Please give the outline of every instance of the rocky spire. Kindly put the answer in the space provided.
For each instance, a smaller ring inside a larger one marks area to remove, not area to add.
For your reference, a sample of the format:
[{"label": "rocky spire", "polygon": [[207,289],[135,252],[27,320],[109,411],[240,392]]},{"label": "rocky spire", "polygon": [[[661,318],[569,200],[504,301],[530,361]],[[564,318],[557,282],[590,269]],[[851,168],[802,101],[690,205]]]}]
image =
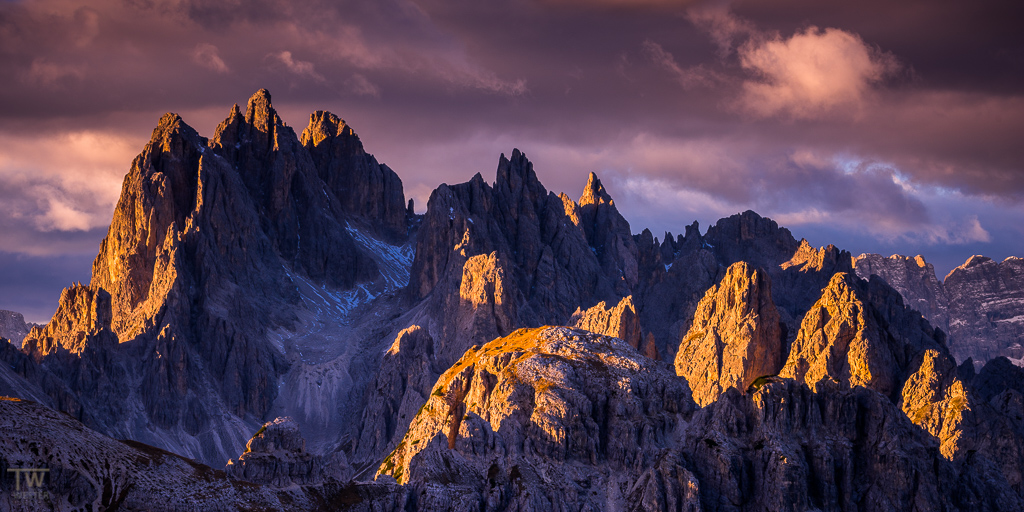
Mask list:
[{"label": "rocky spire", "polygon": [[600,180],[595,173],[591,172],[588,176],[588,181],[578,202],[581,207],[589,205],[597,205],[602,204],[615,205],[610,195],[607,193]]},{"label": "rocky spire", "polygon": [[391,241],[401,241],[407,237],[407,213],[401,179],[386,165],[379,164],[373,156],[365,152],[362,143],[352,128],[341,119],[330,112],[317,111],[310,115],[310,120],[300,139],[317,169],[318,175],[338,201],[342,209],[355,224],[367,226],[375,233]]},{"label": "rocky spire", "polygon": [[843,386],[860,386],[872,389],[894,400],[898,399],[905,376],[914,371],[915,356],[929,350],[946,353],[944,334],[933,330],[920,314],[905,307],[898,293],[878,278],[865,282],[848,273],[841,272],[834,275],[818,300],[805,316],[780,376],[804,382],[814,388],[825,380]]},{"label": "rocky spire", "polygon": [[698,305],[692,326],[680,343],[675,362],[677,374],[686,378],[693,392],[694,399],[701,407],[713,402],[731,386],[744,392],[757,378],[778,373],[783,361],[783,337],[780,325],[780,318],[772,300],[771,281],[766,272],[752,267],[743,261],[730,266],[721,283],[709,289]]},{"label": "rocky spire", "polygon": [[612,199],[594,173],[590,173],[587,184],[579,200],[579,218],[589,244],[597,256],[604,274],[612,279],[613,289],[605,292],[617,296],[629,295],[638,281],[637,247],[630,230],[629,224],[618,211]]}]

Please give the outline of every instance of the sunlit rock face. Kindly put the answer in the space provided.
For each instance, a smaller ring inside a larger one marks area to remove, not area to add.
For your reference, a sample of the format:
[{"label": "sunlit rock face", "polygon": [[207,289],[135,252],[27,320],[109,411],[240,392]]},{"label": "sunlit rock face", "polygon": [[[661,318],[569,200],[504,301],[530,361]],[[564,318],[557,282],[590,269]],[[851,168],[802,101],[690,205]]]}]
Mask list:
[{"label": "sunlit rock face", "polygon": [[116,337],[111,331],[111,313],[110,294],[101,288],[77,284],[63,290],[58,309],[49,323],[45,326],[34,327],[26,338],[23,350],[38,360],[59,350],[79,356],[86,348],[87,340],[97,345],[102,340],[116,345]]},{"label": "sunlit rock face", "polygon": [[702,236],[696,223],[686,228],[686,235],[673,238],[669,232],[661,244],[646,230],[637,236],[639,276],[637,290],[634,295],[644,331],[653,335],[659,353],[674,360],[681,340],[690,329],[699,303],[707,290],[724,278],[727,267],[741,261],[765,271],[771,280],[772,299],[782,322],[786,348],[795,339],[802,317],[820,296],[820,291],[837,272],[851,272],[852,265],[849,253],[830,245],[817,250],[804,240],[795,240],[789,230],[751,211],[721,219]]},{"label": "sunlit rock face", "polygon": [[876,391],[887,397],[898,397],[904,376],[911,371],[916,356],[929,349],[946,352],[942,333],[933,329],[918,313],[905,307],[899,294],[879,280],[865,282],[846,272],[834,275],[819,299],[804,317],[801,327],[780,376],[805,382],[813,388],[822,380],[845,386],[862,386]]},{"label": "sunlit rock face", "polygon": [[692,326],[681,342],[675,361],[676,372],[690,383],[695,401],[703,407],[715,401],[725,390],[734,387],[744,392],[758,377],[777,374],[783,363],[783,339],[779,315],[771,298],[771,282],[765,271],[754,269],[743,261],[730,266],[721,282],[709,289],[699,304]]},{"label": "sunlit rock face", "polygon": [[631,296],[623,298],[617,305],[610,307],[603,301],[584,311],[579,309],[573,314],[568,323],[578,328],[599,334],[620,338],[635,348],[641,349],[641,328]]},{"label": "sunlit rock face", "polygon": [[[378,472],[425,489],[440,483],[450,484],[462,502],[486,501],[490,507],[534,510],[595,506],[608,500],[643,502],[645,489],[660,496],[646,496],[651,502],[696,503],[695,484],[678,460],[665,454],[684,418],[694,407],[684,380],[678,379],[666,365],[646,359],[621,339],[560,327],[520,330],[470,351],[439,378],[433,392],[396,449],[385,459]],[[621,495],[620,485],[637,483],[641,477],[653,480],[631,497]]]}]

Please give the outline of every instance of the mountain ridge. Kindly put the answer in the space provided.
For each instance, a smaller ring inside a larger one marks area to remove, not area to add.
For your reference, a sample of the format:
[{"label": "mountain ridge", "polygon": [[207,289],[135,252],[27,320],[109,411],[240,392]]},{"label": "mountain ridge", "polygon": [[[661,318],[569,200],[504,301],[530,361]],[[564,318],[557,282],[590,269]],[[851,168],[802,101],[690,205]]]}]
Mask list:
[{"label": "mountain ridge", "polygon": [[[406,206],[399,176],[366,152],[351,126],[329,112],[315,111],[301,137],[278,117],[267,90],[257,91],[243,110],[236,104],[208,140],[171,113],[164,116],[127,175],[108,235],[99,248],[91,283],[66,288],[53,321],[28,333],[23,351],[8,343],[0,347],[0,394],[20,395],[71,414],[89,430],[145,443],[218,466],[232,459],[229,475],[264,488],[296,484],[308,507],[332,475],[364,481],[378,473],[378,484],[352,484],[364,506],[379,509],[554,508],[558,494],[583,507],[679,507],[741,510],[769,504],[838,509],[870,496],[874,509],[906,506],[907,495],[936,507],[992,510],[1019,505],[1024,487],[1024,371],[998,356],[980,368],[958,363],[945,335],[915,310],[913,287],[891,276],[920,275],[924,260],[857,258],[831,245],[815,248],[772,220],[749,211],[721,219],[702,234],[696,222],[659,242],[647,229],[635,235],[595,173],[577,200],[546,190],[523,151],[501,154],[492,184],[477,173],[469,181],[435,188],[422,217]],[[949,305],[999,323],[969,307],[973,300],[1015,299],[1016,268],[973,257],[954,279],[965,283]],[[851,477],[865,452],[907,464]],[[836,411],[841,417],[792,416],[779,404],[791,402],[812,411]],[[750,490],[751,473],[727,470],[759,464],[770,485]],[[836,455],[828,454],[818,430],[843,443]],[[490,461],[496,454],[515,455],[518,464]],[[906,440],[906,450],[872,445]],[[890,469],[901,477],[890,486],[881,479]],[[791,482],[791,492],[769,490]],[[817,444],[800,447],[804,434]]]}]

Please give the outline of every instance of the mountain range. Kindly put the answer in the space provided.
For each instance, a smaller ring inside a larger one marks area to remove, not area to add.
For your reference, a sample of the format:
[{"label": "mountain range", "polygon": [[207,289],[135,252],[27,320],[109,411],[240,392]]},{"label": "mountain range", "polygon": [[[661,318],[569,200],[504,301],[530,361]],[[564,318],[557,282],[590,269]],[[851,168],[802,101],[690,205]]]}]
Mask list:
[{"label": "mountain range", "polygon": [[399,175],[367,153],[353,129],[331,112],[316,111],[300,135],[280,119],[266,90],[259,90],[242,109],[236,104],[208,139],[175,114],[165,114],[128,172],[108,232],[93,264],[91,282],[66,287],[49,324],[29,327],[17,314],[0,314],[0,395],[0,469],[48,467],[46,497],[13,495],[10,480],[0,480],[0,509],[67,510],[1022,510],[1024,498],[1024,259],[972,257],[940,281],[923,257],[851,255],[831,245],[817,249],[752,210],[722,219],[702,233],[695,221],[681,235],[634,233],[594,173],[578,199],[546,190],[523,152],[500,155],[493,183],[477,174],[464,183],[436,187],[422,215],[406,200]]}]

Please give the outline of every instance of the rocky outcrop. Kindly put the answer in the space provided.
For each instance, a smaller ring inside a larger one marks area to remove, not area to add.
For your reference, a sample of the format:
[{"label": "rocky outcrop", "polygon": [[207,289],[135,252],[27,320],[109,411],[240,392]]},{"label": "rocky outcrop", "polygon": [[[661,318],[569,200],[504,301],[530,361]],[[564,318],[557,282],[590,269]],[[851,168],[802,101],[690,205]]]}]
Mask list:
[{"label": "rocky outcrop", "polygon": [[969,358],[980,364],[999,356],[1006,356],[1020,365],[1024,365],[1024,352],[1020,340],[1024,333],[1024,259],[1011,257],[1000,263],[983,256],[973,256],[964,264],[950,272],[942,283],[937,280],[932,266],[920,256],[912,258],[896,255],[886,258],[876,254],[863,254],[856,259],[857,274],[865,278],[871,275],[878,275],[902,294],[906,303],[923,314],[934,326],[947,332],[950,352],[961,362]]},{"label": "rocky outcrop", "polygon": [[862,254],[855,259],[856,274],[866,280],[872,275],[878,276],[895,289],[900,292],[906,305],[920,312],[934,326],[948,332],[949,316],[947,298],[942,284],[937,280],[933,265],[926,262],[923,256],[910,257],[899,255],[884,257],[878,254]]},{"label": "rocky outcrop", "polygon": [[[962,422],[964,445],[968,455],[975,451],[994,461],[1018,494],[1024,497],[1024,370],[1004,357],[998,357],[988,362],[970,382],[969,403]],[[972,368],[970,360],[962,365],[967,371],[959,371],[959,378],[965,381]]]},{"label": "rocky outcrop", "polygon": [[378,461],[395,447],[395,439],[401,439],[418,410],[427,400],[436,380],[445,369],[437,366],[434,354],[434,341],[426,330],[416,324],[401,331],[385,354],[373,381],[367,388],[367,403],[363,412],[361,424],[375,428],[363,428],[353,457],[353,461]]},{"label": "rocky outcrop", "polygon": [[674,360],[680,341],[689,329],[698,304],[705,292],[724,275],[725,267],[720,266],[710,247],[705,244],[696,222],[687,228],[685,237],[674,238],[667,232],[663,241],[659,242],[650,231],[645,229],[636,239],[638,250],[639,281],[634,297],[641,323],[654,340],[654,348],[668,360]]},{"label": "rocky outcrop", "polygon": [[778,374],[783,362],[783,338],[779,316],[772,300],[771,281],[763,270],[755,269],[741,261],[730,266],[721,283],[709,289],[699,304],[692,326],[681,342],[675,360],[676,373],[687,379],[693,392],[694,400],[703,407],[717,400],[724,391],[733,387],[744,391],[759,377]]},{"label": "rocky outcrop", "polygon": [[955,362],[950,355],[934,350],[927,350],[920,356],[921,362],[914,365],[918,369],[906,379],[902,389],[900,405],[904,413],[911,421],[936,437],[940,443],[940,449],[943,456],[951,460],[967,453],[974,445],[966,438],[963,430],[966,426],[965,415],[970,414],[972,400],[967,387],[958,374]]},{"label": "rocky outcrop", "polygon": [[765,269],[772,282],[772,298],[781,319],[787,347],[795,338],[802,318],[835,273],[852,271],[850,254],[830,245],[815,250],[806,240],[796,240],[787,229],[751,211],[718,220],[703,237],[696,222],[686,228],[686,235],[673,238],[669,232],[661,243],[647,230],[635,237],[638,249],[639,280],[635,295],[642,324],[654,337],[659,352],[674,357],[680,341],[691,327],[698,303],[708,289],[724,277],[726,269],[732,264],[743,261],[756,268]]},{"label": "rocky outcrop", "polygon": [[636,258],[637,250],[628,223],[617,210],[612,199],[594,173],[589,173],[588,181],[578,202],[578,223],[586,234],[588,245],[592,248],[600,263],[603,276],[610,277],[615,295],[624,296],[630,294],[632,289],[636,286],[638,278],[638,268]]},{"label": "rocky outcrop", "polygon": [[977,361],[986,361],[1002,354],[1017,361],[1024,361],[1024,349],[1021,345],[1024,334],[1024,258],[1010,257],[1000,263],[982,256],[973,256],[964,264],[952,270],[945,278],[943,282],[949,304],[949,318],[950,350],[959,361],[970,357]]},{"label": "rocky outcrop", "polygon": [[[806,316],[781,375],[808,384],[817,391],[830,387],[863,387],[876,391],[900,407],[907,418],[936,440],[942,456],[957,463],[968,462],[975,453],[983,455],[1019,495],[1022,478],[1019,468],[1022,461],[1024,432],[1018,391],[1013,389],[1016,378],[976,378],[973,374],[973,363],[969,360],[958,367],[945,345],[943,332],[933,329],[919,313],[903,305],[901,296],[876,275],[866,282],[841,272],[835,276]],[[992,368],[1011,366],[1006,359]]]},{"label": "rocky outcrop", "polygon": [[899,294],[878,278],[866,282],[846,273],[836,273],[819,299],[805,316],[780,376],[806,383],[814,389],[823,381],[846,387],[862,386],[876,391],[896,402],[901,391],[904,377],[914,371],[913,365],[927,349],[946,353],[943,333],[934,330],[920,314],[905,307]]},{"label": "rocky outcrop", "polygon": [[[696,503],[696,496],[687,470],[662,450],[672,444],[674,430],[694,407],[684,381],[675,377],[668,367],[649,361],[620,339],[561,327],[520,330],[467,352],[462,359],[439,378],[430,397],[398,447],[385,459],[378,472],[434,495],[438,484],[445,484],[455,503],[488,503],[488,508],[532,510],[602,506],[608,500],[627,501],[621,492],[630,490],[628,510],[636,509],[642,503]],[[420,502],[423,510],[435,509]]]},{"label": "rocky outcrop", "polygon": [[852,259],[849,252],[841,250],[830,244],[816,249],[805,240],[800,240],[797,249],[790,258],[775,267],[768,267],[773,283],[773,296],[787,331],[787,342],[791,343],[796,338],[796,334],[800,328],[801,321],[820,296],[820,291],[827,287],[836,274],[841,273],[853,274]]},{"label": "rocky outcrop", "polygon": [[22,340],[29,331],[30,326],[25,323],[23,315],[20,313],[4,310],[0,310],[0,338],[6,338],[16,345],[20,346]]},{"label": "rocky outcrop", "polygon": [[317,169],[320,178],[339,200],[342,210],[353,217],[369,223],[371,231],[393,241],[401,241],[407,234],[406,207],[401,180],[395,172],[385,165],[379,164],[373,156],[365,152],[362,143],[351,127],[332,113],[324,111],[317,111],[310,115],[309,124],[302,134],[300,139]]},{"label": "rocky outcrop", "polygon": [[[303,511],[317,510],[392,511],[404,510],[408,497],[397,485],[344,483],[330,479],[319,485],[293,486],[285,489],[234,480],[221,471],[157,448],[133,441],[118,441],[92,431],[68,416],[32,402],[0,397],[0,466],[5,476],[0,481],[0,509],[8,511],[141,510],[161,511],[220,510],[262,510]],[[28,489],[24,473],[19,474],[20,491],[8,469],[28,469],[45,468],[41,484]],[[294,446],[286,441],[281,446]]]},{"label": "rocky outcrop", "polygon": [[619,338],[628,343],[636,349],[641,349],[641,327],[630,295],[622,299],[616,306],[609,308],[604,301],[584,311],[578,309],[569,320],[569,324],[581,329],[596,333]]},{"label": "rocky outcrop", "polygon": [[324,480],[325,466],[323,457],[306,452],[305,441],[300,434],[298,425],[290,418],[280,417],[263,425],[249,441],[246,446],[246,451],[238,457],[237,461],[229,460],[226,467],[227,473],[230,477],[264,485],[281,488],[296,485],[318,484]]},{"label": "rocky outcrop", "polygon": [[721,219],[713,226],[709,228],[702,241],[715,253],[718,260],[724,267],[739,261],[745,261],[757,267],[766,268],[778,266],[791,258],[801,245],[792,235],[788,229],[779,226],[775,221],[748,210],[742,213]]},{"label": "rocky outcrop", "polygon": [[106,345],[117,344],[116,335],[110,331],[111,317],[110,294],[101,288],[77,284],[63,290],[60,299],[58,309],[49,323],[45,326],[33,328],[23,344],[23,350],[38,360],[59,350],[78,355],[85,349],[87,340],[91,340],[95,343],[105,342]]},{"label": "rocky outcrop", "polygon": [[698,482],[703,510],[741,511],[756,510],[1017,510],[1024,502],[987,458],[977,456],[956,462],[946,461],[929,435],[910,422],[895,405],[881,395],[863,388],[841,390],[829,384],[820,385],[816,393],[792,380],[765,384],[748,396],[729,389],[719,400],[696,413],[687,427],[682,452],[693,463],[692,472]]},{"label": "rocky outcrop", "polygon": [[466,183],[441,186],[433,192],[419,230],[416,253],[407,294],[433,320],[426,325],[435,341],[439,362],[448,367],[472,344],[484,343],[515,328],[544,324],[565,324],[576,308],[587,308],[602,300],[615,304],[628,293],[628,283],[635,282],[635,265],[629,228],[595,176],[583,197],[588,204],[581,206],[564,195],[549,193],[538,180],[531,162],[516,149],[509,160],[502,154],[493,186],[487,184],[479,174]]}]

